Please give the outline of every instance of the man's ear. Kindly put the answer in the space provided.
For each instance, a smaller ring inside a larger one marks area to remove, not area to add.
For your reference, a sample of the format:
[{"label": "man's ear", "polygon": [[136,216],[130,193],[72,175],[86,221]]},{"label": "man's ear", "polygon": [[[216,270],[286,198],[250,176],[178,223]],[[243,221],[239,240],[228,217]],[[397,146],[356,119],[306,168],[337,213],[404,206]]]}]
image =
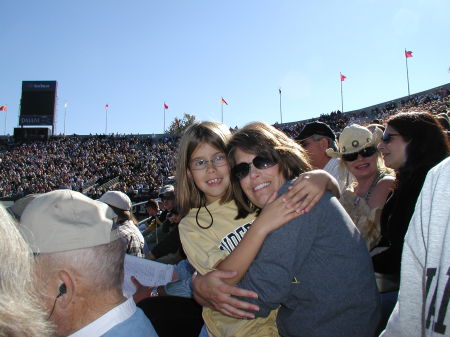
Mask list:
[{"label": "man's ear", "polygon": [[[60,295],[57,301],[57,304],[60,310],[67,310],[70,306],[74,299],[75,290],[77,285],[71,273],[65,270],[61,270],[58,274],[61,283],[59,287]],[[60,291],[65,288],[65,293],[64,291]]]}]

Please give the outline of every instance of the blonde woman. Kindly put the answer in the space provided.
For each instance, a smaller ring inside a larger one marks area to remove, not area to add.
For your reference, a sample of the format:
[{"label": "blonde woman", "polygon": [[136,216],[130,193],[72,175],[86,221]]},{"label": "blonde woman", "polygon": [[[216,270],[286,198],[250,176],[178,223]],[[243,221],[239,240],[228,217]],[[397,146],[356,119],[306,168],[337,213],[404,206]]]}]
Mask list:
[{"label": "blonde woman", "polygon": [[366,128],[356,124],[345,127],[339,139],[338,146],[338,152],[331,149],[326,150],[328,155],[341,158],[340,165],[346,168],[355,177],[356,181],[348,185],[341,195],[340,201],[361,233],[369,250],[376,246],[380,238],[380,215],[389,193],[393,187],[394,180],[395,180],[393,171],[385,167],[381,153],[377,150],[377,146],[381,139],[382,131],[377,128],[373,133]]}]

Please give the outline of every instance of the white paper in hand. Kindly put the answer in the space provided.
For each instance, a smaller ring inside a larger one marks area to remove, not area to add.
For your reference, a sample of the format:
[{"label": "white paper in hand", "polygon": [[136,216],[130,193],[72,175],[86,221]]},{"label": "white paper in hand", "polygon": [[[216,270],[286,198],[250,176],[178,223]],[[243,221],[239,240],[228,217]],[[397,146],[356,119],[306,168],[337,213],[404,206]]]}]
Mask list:
[{"label": "white paper in hand", "polygon": [[131,280],[131,276],[134,276],[143,286],[153,286],[164,285],[171,281],[172,279],[174,269],[172,265],[149,260],[126,254],[125,256],[124,271],[124,279],[123,288],[122,288],[124,296],[129,297],[135,293],[136,289]]}]

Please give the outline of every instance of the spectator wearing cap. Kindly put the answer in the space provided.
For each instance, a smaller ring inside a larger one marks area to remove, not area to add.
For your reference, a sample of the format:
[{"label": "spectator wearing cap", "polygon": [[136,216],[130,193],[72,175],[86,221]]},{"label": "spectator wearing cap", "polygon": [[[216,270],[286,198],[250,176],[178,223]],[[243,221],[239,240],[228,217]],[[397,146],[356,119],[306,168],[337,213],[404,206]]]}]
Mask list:
[{"label": "spectator wearing cap", "polygon": [[172,185],[165,185],[159,189],[158,198],[162,201],[163,207],[164,210],[168,212],[172,211],[175,207],[175,193],[174,186]]},{"label": "spectator wearing cap", "polygon": [[118,216],[117,223],[119,225],[118,229],[121,236],[127,240],[127,246],[126,253],[132,255],[143,258],[145,258],[145,241],[143,236],[137,227],[137,222],[131,212],[132,206],[131,200],[125,193],[118,191],[109,191],[101,196],[100,201],[110,206]]},{"label": "spectator wearing cap", "polygon": [[37,283],[48,318],[55,326],[57,336],[148,336],[153,337],[157,336],[153,326],[141,310],[136,307],[132,298],[127,299],[123,296],[122,289],[125,247],[124,243],[115,227],[116,214],[104,203],[90,199],[80,193],[69,190],[57,190],[38,196],[27,206],[21,218],[21,231],[36,257]]},{"label": "spectator wearing cap", "polygon": [[368,128],[355,124],[345,127],[339,138],[339,150],[336,151],[330,148],[326,151],[329,156],[340,158],[340,169],[348,169],[357,180],[351,184],[347,185],[339,200],[350,216],[364,239],[369,250],[370,250],[378,244],[380,237],[380,215],[388,195],[392,188],[395,179],[393,170],[386,168],[381,153],[377,150],[377,146],[381,140],[383,133],[381,129],[376,128],[373,134]]},{"label": "spectator wearing cap", "polygon": [[295,139],[307,152],[311,164],[313,168],[325,170],[336,178],[339,184],[341,191],[345,188],[345,180],[353,180],[347,170],[342,176],[338,169],[340,161],[340,158],[332,158],[325,152],[329,147],[336,151],[337,149],[336,136],[332,129],[326,124],[322,122],[312,122],[305,125],[298,136]]}]

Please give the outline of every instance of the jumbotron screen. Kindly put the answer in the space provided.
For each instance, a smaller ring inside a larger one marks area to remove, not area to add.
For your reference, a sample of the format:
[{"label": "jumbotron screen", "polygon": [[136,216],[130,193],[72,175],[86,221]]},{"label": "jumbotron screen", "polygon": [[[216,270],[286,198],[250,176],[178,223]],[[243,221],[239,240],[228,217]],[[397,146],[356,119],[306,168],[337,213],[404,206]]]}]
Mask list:
[{"label": "jumbotron screen", "polygon": [[22,81],[22,93],[20,109],[20,118],[19,125],[53,125],[55,110],[55,106],[57,82],[55,81]]}]

